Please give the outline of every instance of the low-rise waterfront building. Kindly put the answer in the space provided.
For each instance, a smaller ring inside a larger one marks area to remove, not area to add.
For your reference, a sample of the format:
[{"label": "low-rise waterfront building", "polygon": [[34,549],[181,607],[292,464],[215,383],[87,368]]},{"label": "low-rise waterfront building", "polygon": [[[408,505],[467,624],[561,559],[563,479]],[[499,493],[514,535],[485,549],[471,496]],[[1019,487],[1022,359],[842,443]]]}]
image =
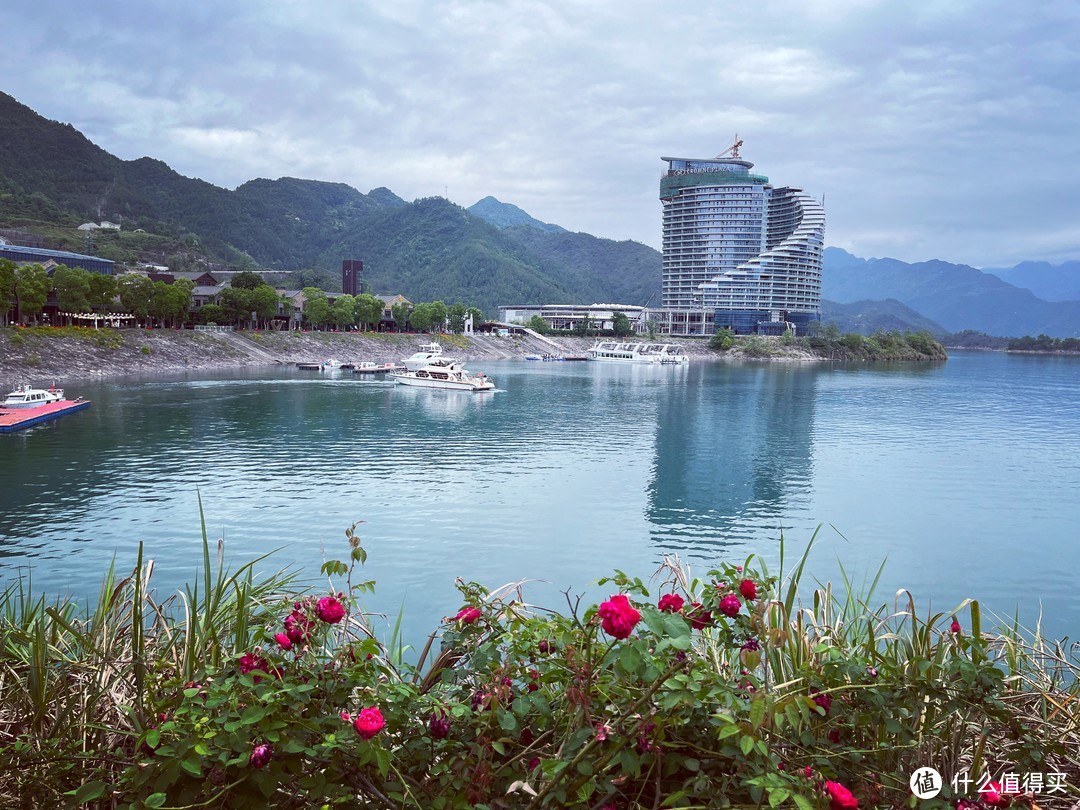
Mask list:
[{"label": "low-rise waterfront building", "polygon": [[549,328],[554,331],[572,331],[578,328],[587,317],[591,328],[604,331],[613,329],[615,313],[621,313],[628,318],[635,331],[642,332],[647,330],[646,308],[642,306],[598,303],[589,305],[573,304],[560,304],[499,306],[499,320],[506,323],[517,323],[525,325],[535,316],[543,318]]}]

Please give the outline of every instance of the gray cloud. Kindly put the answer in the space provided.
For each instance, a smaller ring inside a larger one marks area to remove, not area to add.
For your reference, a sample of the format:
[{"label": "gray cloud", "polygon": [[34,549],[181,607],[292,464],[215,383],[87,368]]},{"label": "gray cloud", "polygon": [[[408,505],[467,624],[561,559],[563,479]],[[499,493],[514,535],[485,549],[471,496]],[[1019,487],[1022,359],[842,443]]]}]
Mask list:
[{"label": "gray cloud", "polygon": [[47,117],[71,123],[105,149],[123,158],[157,157],[182,173],[230,188],[255,177],[294,176],[347,183],[363,191],[385,185],[407,199],[444,193],[463,206],[489,194],[572,230],[660,245],[659,156],[712,156],[729,145],[736,131],[746,142],[742,153],[777,184],[797,185],[827,199],[828,241],[862,255],[1001,265],[1027,259],[1067,260],[1080,257],[1080,228],[1074,223],[1077,198],[1078,58],[1071,45],[1080,26],[1073,3],[1043,2],[1024,9],[998,2],[783,1],[739,6],[532,0],[368,3],[232,2],[74,4],[57,0],[16,0],[0,9],[0,29],[9,32],[0,62],[4,90]]}]

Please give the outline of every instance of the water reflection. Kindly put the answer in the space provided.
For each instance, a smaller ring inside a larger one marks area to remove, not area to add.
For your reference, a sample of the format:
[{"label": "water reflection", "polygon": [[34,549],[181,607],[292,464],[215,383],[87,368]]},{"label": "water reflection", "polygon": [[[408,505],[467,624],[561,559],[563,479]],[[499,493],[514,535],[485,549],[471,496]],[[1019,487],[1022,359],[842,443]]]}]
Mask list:
[{"label": "water reflection", "polygon": [[664,391],[658,401],[656,452],[648,487],[647,510],[653,540],[662,550],[713,560],[721,549],[776,539],[792,512],[804,505],[809,492],[813,469],[811,436],[815,410],[817,370],[803,367],[701,365],[694,368],[692,385]]}]

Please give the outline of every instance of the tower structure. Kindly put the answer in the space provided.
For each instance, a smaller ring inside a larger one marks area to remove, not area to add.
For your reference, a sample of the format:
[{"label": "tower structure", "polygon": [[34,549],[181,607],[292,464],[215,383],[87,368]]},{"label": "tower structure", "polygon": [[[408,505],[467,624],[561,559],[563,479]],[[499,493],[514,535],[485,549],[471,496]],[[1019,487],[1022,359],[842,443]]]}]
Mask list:
[{"label": "tower structure", "polygon": [[363,291],[363,260],[342,260],[342,286],[343,294],[347,294],[355,296]]},{"label": "tower structure", "polygon": [[670,334],[706,335],[726,326],[738,333],[781,333],[789,328],[802,335],[820,318],[822,256],[824,241],[825,214],[823,205],[797,187],[774,187],[766,176],[751,173],[754,164],[739,157],[740,140],[713,159],[661,157],[669,165],[660,182],[660,198],[663,204],[663,249],[662,310],[657,313],[660,331]]}]

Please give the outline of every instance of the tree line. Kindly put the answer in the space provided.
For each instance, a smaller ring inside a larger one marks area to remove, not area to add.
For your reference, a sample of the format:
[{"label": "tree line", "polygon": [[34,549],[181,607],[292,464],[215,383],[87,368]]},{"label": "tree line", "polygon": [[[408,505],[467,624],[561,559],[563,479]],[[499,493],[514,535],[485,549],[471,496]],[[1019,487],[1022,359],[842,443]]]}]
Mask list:
[{"label": "tree line", "polygon": [[[20,316],[37,325],[53,293],[62,324],[72,324],[80,314],[119,311],[132,315],[139,324],[179,327],[189,322],[267,328],[291,318],[294,303],[252,271],[238,272],[212,302],[192,312],[194,282],[184,277],[168,283],[137,274],[115,276],[87,271],[80,267],[57,266],[50,275],[41,264],[20,264],[0,259],[0,326],[9,324],[9,313],[16,307]],[[301,291],[305,299],[303,323],[311,328],[376,329],[384,317],[385,302],[370,294],[329,296],[320,288],[308,286]],[[429,331],[446,329],[461,333],[470,315],[477,324],[485,318],[481,310],[458,303],[448,306],[441,301],[415,304],[396,303],[390,310],[399,330]]]}]

